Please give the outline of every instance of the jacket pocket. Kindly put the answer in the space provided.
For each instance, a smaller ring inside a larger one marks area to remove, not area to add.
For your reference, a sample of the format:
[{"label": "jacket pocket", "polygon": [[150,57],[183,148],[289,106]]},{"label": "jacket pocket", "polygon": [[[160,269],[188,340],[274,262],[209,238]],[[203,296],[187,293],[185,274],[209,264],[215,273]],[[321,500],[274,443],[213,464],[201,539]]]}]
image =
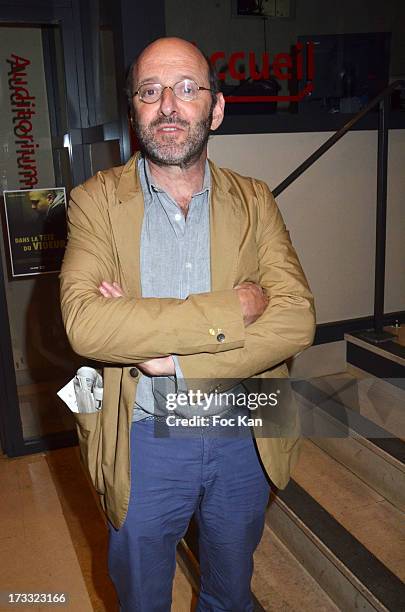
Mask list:
[{"label": "jacket pocket", "polygon": [[92,483],[99,494],[104,494],[105,491],[104,480],[101,467],[102,463],[102,430],[101,426],[102,410],[92,413],[79,413],[75,414],[80,451],[82,460],[86,467],[90,476]]}]

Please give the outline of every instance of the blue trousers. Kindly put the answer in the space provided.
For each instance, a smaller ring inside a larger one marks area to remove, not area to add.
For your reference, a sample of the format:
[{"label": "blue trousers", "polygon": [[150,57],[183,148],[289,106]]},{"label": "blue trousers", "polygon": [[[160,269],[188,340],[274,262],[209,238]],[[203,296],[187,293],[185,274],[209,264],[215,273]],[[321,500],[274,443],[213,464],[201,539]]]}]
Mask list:
[{"label": "blue trousers", "polygon": [[[116,588],[122,612],[171,612],[172,588],[176,564],[176,546],[187,530],[191,517],[195,514],[199,529],[199,553],[201,580],[198,612],[240,611],[247,612],[253,610],[250,586],[253,569],[253,554],[263,534],[265,511],[269,496],[270,488],[257,456],[250,431],[246,426],[238,428],[222,427],[215,436],[211,427],[187,428],[176,427],[176,432],[169,436],[156,433],[156,420],[149,418],[131,424],[131,491],[128,512],[123,525],[118,531],[110,524],[109,555],[109,571]],[[235,429],[239,429],[240,434],[235,436]]]}]

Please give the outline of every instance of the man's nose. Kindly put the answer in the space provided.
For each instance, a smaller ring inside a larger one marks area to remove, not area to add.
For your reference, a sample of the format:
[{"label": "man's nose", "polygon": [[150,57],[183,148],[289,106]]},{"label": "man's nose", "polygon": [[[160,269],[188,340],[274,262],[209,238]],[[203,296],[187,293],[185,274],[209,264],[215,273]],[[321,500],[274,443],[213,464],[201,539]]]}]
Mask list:
[{"label": "man's nose", "polygon": [[169,117],[172,113],[177,111],[177,99],[174,93],[171,88],[165,87],[162,92],[160,100],[160,110],[162,114]]}]

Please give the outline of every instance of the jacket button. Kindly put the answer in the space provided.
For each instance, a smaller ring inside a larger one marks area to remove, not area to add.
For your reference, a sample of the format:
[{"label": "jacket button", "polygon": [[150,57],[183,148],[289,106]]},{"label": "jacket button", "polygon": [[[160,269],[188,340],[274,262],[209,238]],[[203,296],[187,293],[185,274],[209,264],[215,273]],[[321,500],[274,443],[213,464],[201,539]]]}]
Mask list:
[{"label": "jacket button", "polygon": [[220,342],[224,342],[225,338],[225,335],[223,333],[219,333],[217,336],[217,341]]},{"label": "jacket button", "polygon": [[137,368],[133,367],[129,370],[129,373],[132,378],[136,378],[138,376],[139,372]]}]

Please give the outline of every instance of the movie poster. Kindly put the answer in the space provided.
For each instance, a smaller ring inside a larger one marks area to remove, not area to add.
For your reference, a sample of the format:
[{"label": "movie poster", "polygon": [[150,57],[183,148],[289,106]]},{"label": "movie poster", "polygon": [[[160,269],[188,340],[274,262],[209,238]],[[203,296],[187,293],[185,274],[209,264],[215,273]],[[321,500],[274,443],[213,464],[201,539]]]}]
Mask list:
[{"label": "movie poster", "polygon": [[8,235],[11,268],[12,276],[17,277],[56,272],[60,270],[65,248],[67,232],[66,213],[66,197],[65,188],[42,188],[38,189],[3,191]]}]

